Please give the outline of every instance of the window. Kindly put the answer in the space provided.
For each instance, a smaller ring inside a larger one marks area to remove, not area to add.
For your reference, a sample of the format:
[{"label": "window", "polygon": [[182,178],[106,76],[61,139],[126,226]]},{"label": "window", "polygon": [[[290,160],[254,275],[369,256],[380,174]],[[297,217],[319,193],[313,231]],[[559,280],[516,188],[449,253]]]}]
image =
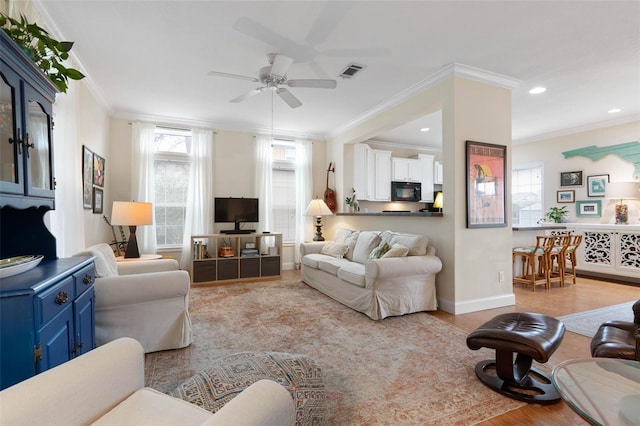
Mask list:
[{"label": "window", "polygon": [[542,164],[534,164],[523,166],[512,170],[512,224],[520,226],[534,226],[542,217],[542,180],[543,168]]},{"label": "window", "polygon": [[275,232],[282,233],[284,242],[291,242],[295,241],[296,220],[295,216],[296,208],[295,168],[296,152],[295,143],[291,141],[279,140],[275,139],[272,144],[273,164],[272,184],[273,186],[273,211]]},{"label": "window", "polygon": [[187,196],[189,180],[190,160],[189,155],[191,148],[191,131],[156,127],[154,141],[155,208],[156,239],[158,248],[181,247],[183,239]]}]

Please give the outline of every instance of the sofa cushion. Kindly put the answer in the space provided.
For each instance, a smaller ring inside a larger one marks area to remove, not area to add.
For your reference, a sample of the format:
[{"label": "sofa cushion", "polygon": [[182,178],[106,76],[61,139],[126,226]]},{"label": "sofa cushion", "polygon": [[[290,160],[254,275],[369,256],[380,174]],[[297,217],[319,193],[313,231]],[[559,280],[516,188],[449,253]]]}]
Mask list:
[{"label": "sofa cushion", "polygon": [[329,242],[324,244],[322,248],[320,253],[331,256],[335,258],[342,259],[347,252],[349,248],[348,244],[333,242]]},{"label": "sofa cushion", "polygon": [[330,256],[322,254],[316,253],[311,253],[313,254],[308,254],[304,256],[303,255],[302,262],[303,264],[310,267],[315,269],[319,269],[318,262],[321,260],[328,260],[335,259]]},{"label": "sofa cushion", "polygon": [[212,413],[191,403],[159,392],[150,388],[142,388],[131,395],[96,421],[94,425],[132,425],[152,424],[157,425],[186,424],[201,424],[212,416]]},{"label": "sofa cushion", "polygon": [[351,262],[342,266],[337,272],[337,276],[341,279],[351,284],[364,288],[366,283],[365,276],[365,265],[359,263]]},{"label": "sofa cushion", "polygon": [[369,259],[369,255],[374,248],[380,243],[380,237],[379,232],[375,231],[360,231],[355,246],[353,250],[353,261],[362,264],[366,263]]},{"label": "sofa cushion", "polygon": [[360,231],[354,231],[346,237],[345,242],[349,247],[347,252],[345,256],[346,259],[353,261],[354,250],[355,248]]},{"label": "sofa cushion", "polygon": [[397,257],[404,257],[408,255],[409,249],[401,244],[395,243],[392,247],[381,256],[382,258]]},{"label": "sofa cushion", "polygon": [[336,231],[333,241],[339,243],[346,243],[346,239],[355,231],[345,228],[338,228]]},{"label": "sofa cushion", "polygon": [[323,259],[318,261],[318,269],[322,270],[329,273],[333,275],[337,275],[338,270],[342,267],[349,265],[354,262],[343,259],[330,258],[328,259]]},{"label": "sofa cushion", "polygon": [[94,262],[96,273],[96,277],[100,278],[118,276],[118,268],[115,256],[110,246],[104,242],[90,247],[78,253],[74,254],[74,256],[95,256]]}]

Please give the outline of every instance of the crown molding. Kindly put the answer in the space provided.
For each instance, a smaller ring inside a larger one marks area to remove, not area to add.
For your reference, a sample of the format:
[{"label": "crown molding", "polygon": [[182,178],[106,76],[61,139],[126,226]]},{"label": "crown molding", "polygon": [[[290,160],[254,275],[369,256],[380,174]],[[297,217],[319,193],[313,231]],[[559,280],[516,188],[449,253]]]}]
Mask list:
[{"label": "crown molding", "polygon": [[519,86],[522,81],[514,78],[462,64],[458,63],[453,63],[448,65],[421,81],[393,96],[386,101],[373,108],[351,121],[343,124],[327,135],[327,137],[335,137],[344,132],[406,101],[412,97],[434,86],[451,77],[459,77],[488,84],[495,86],[509,89],[513,89]]},{"label": "crown molding", "polygon": [[375,139],[367,139],[369,140],[362,141],[362,143],[371,144],[377,147],[393,149],[405,149],[423,152],[429,153],[440,154],[442,153],[442,148],[425,146],[416,145],[377,140]]},{"label": "crown molding", "polygon": [[636,121],[640,121],[640,113],[631,115],[598,122],[555,131],[519,139],[515,139],[512,141],[512,145],[522,145],[548,139],[565,136],[608,127],[630,123]]}]

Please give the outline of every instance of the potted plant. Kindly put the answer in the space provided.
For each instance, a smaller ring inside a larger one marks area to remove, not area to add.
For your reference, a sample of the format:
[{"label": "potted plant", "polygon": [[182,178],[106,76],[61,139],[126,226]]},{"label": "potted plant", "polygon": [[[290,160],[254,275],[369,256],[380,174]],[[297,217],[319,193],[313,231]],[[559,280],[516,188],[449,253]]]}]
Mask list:
[{"label": "potted plant", "polygon": [[566,205],[561,207],[551,207],[547,213],[543,217],[543,218],[538,221],[539,224],[548,223],[562,223],[563,219],[568,213]]},{"label": "potted plant", "polygon": [[66,67],[61,63],[67,59],[74,42],[61,42],[53,39],[45,29],[34,23],[29,23],[24,15],[21,16],[19,21],[8,16],[0,13],[0,27],[11,39],[15,41],[53,83],[58,87],[61,92],[66,93],[69,79],[79,80],[85,77],[80,71],[73,68]]}]

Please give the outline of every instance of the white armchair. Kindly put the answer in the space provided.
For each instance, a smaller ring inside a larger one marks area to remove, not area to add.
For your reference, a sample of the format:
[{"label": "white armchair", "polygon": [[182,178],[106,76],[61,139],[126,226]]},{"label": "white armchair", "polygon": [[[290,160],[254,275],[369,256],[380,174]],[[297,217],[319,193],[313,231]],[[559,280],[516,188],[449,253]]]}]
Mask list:
[{"label": "white armchair", "polygon": [[96,271],[95,294],[95,312],[96,344],[99,346],[121,337],[131,337],[139,341],[144,348],[145,353],[185,347],[192,343],[192,327],[188,311],[190,282],[188,273],[179,269],[178,262],[173,259],[144,260],[132,262],[117,262],[109,244],[96,244],[74,256],[94,256]]}]

